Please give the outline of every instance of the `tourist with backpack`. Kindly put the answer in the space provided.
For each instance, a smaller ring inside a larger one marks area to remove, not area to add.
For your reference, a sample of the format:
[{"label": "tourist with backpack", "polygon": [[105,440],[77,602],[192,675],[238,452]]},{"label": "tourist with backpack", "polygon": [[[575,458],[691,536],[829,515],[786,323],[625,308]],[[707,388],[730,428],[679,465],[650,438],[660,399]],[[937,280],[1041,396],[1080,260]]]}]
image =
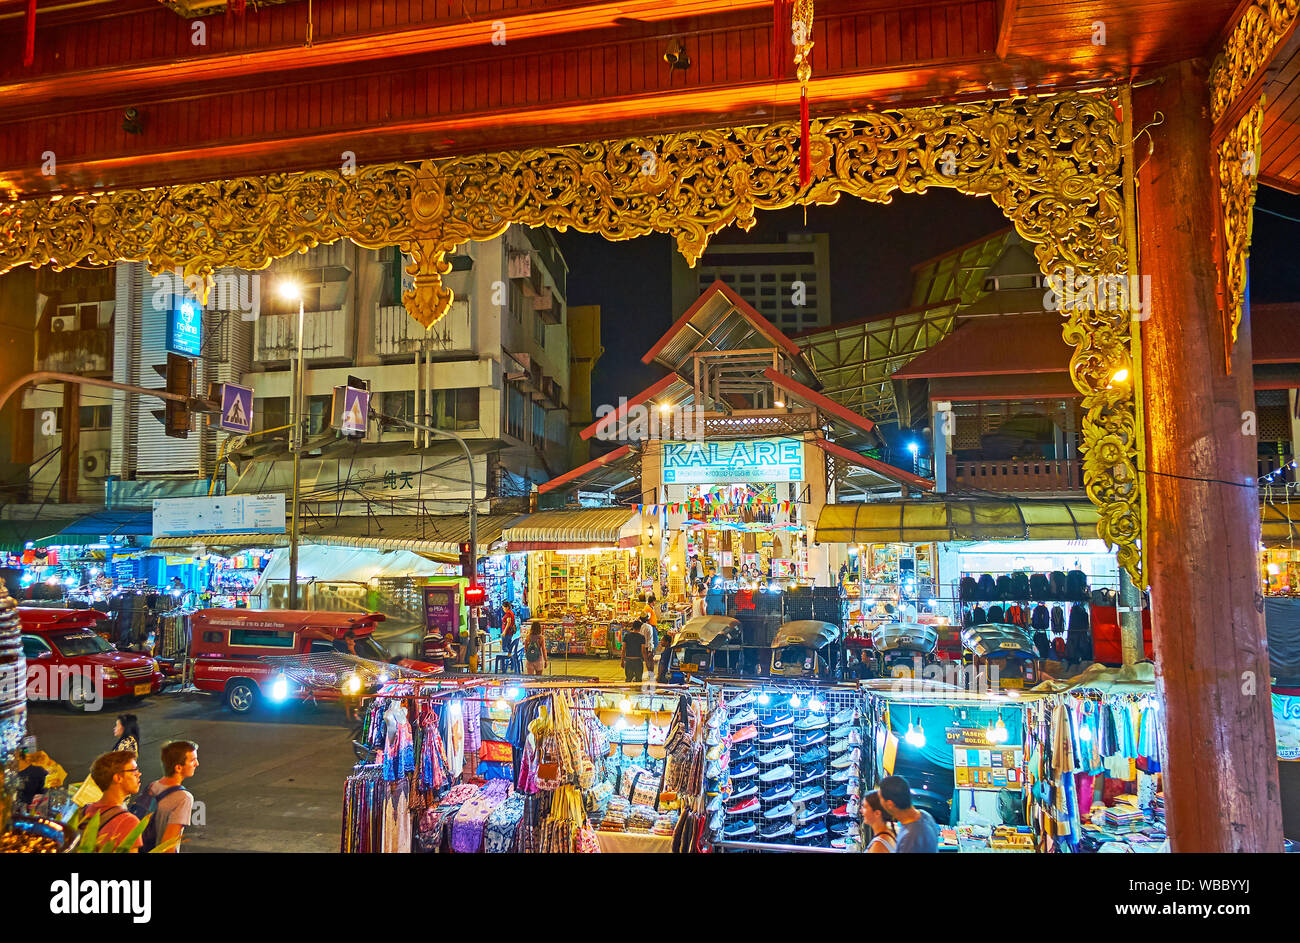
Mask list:
[{"label": "tourist with backpack", "polygon": [[[83,807],[80,827],[83,831],[93,816],[100,815],[96,843],[97,847],[107,844],[115,846],[123,841],[139,824],[141,818],[127,808],[127,801],[140,790],[141,772],[136,753],[129,751],[115,751],[99,755],[91,766],[90,777],[103,794],[99,800]],[[133,847],[124,850],[135,852],[140,850],[143,837],[137,837]]]},{"label": "tourist with backpack", "polygon": [[530,629],[524,645],[525,670],[528,675],[541,675],[548,664],[545,641],[541,623],[534,620],[530,625]]},{"label": "tourist with backpack", "polygon": [[194,797],[183,785],[183,781],[193,776],[198,767],[197,744],[184,740],[168,742],[161,750],[163,777],[151,783],[138,800],[133,811],[138,818],[153,813],[142,837],[142,848],[146,851],[174,839],[175,843],[167,851],[179,853],[181,836],[190,823]]}]

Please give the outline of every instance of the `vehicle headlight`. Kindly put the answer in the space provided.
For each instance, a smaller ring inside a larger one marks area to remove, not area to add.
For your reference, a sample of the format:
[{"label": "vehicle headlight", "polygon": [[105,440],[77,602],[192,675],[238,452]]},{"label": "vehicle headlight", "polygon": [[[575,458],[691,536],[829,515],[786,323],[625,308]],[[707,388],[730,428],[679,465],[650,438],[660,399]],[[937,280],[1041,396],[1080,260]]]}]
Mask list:
[{"label": "vehicle headlight", "polygon": [[355,695],[359,694],[362,688],[362,681],[359,675],[354,673],[348,676],[343,685],[343,692],[349,695]]},{"label": "vehicle headlight", "polygon": [[279,675],[273,682],[270,687],[270,698],[274,701],[283,701],[288,697],[289,689],[288,679],[283,675]]},{"label": "vehicle headlight", "polygon": [[124,676],[122,674],[118,669],[110,667],[103,668],[105,680],[122,680]]}]

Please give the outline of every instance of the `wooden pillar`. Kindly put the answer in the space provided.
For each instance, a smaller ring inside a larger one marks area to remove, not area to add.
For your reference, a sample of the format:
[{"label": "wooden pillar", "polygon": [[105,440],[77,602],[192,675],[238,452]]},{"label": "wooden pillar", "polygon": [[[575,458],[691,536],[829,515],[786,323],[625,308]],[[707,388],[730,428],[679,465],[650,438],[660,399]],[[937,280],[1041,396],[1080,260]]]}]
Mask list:
[{"label": "wooden pillar", "polygon": [[62,426],[61,431],[59,494],[60,503],[74,503],[78,501],[80,463],[79,458],[80,418],[80,383],[65,383]]},{"label": "wooden pillar", "polygon": [[1283,848],[1278,781],[1257,553],[1261,529],[1255,474],[1256,441],[1247,411],[1253,410],[1250,335],[1245,321],[1234,351],[1232,376],[1226,372],[1213,240],[1218,201],[1210,173],[1212,151],[1206,64],[1198,61],[1178,63],[1162,72],[1163,81],[1134,91],[1134,127],[1143,128],[1161,111],[1164,124],[1151,129],[1155,149],[1145,164],[1147,144],[1138,141],[1139,274],[1151,277],[1147,313],[1141,334],[1146,408],[1149,529],[1146,563],[1153,600],[1153,632],[1168,741],[1166,805],[1172,849],[1176,852],[1277,852]]}]

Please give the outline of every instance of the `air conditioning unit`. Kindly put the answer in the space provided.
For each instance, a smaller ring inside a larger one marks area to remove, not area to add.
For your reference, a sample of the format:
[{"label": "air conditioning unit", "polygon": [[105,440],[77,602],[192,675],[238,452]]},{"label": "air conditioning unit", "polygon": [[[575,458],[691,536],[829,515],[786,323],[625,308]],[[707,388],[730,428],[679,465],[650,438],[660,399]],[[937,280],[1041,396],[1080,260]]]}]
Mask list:
[{"label": "air conditioning unit", "polygon": [[51,319],[51,329],[52,333],[59,333],[72,330],[72,318],[55,317]]},{"label": "air conditioning unit", "polygon": [[97,479],[106,477],[109,472],[110,451],[106,449],[87,450],[82,457],[81,466],[83,477],[90,479]]}]

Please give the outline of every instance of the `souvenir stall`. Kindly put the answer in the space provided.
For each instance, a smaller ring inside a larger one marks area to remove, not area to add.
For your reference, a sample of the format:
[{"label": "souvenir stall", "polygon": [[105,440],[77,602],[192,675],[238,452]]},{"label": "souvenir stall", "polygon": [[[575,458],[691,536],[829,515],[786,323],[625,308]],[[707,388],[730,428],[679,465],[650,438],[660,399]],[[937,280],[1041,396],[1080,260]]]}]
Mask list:
[{"label": "souvenir stall", "polygon": [[[1034,850],[1031,830],[1026,823],[1023,793],[1026,770],[1023,736],[1028,698],[987,692],[987,685],[957,677],[960,665],[934,666],[935,678],[867,682],[866,715],[871,734],[864,753],[868,790],[887,774],[905,776],[912,788],[915,806],[929,813],[940,827],[940,851],[957,852],[1022,852]],[[942,680],[942,672],[949,669],[948,680]]]},{"label": "souvenir stall", "polygon": [[542,623],[549,653],[555,655],[615,654],[616,633],[610,633],[610,624],[627,624],[641,611],[641,597],[639,558],[634,547],[576,549],[574,550],[541,550],[528,553],[528,603],[533,619]]},{"label": "souvenir stall", "polygon": [[[679,533],[685,537],[682,560],[668,559],[670,582],[674,567],[684,567],[685,590],[720,577],[729,588],[755,590],[762,584],[773,590],[811,582],[808,572],[808,544],[804,527],[798,522],[799,508],[792,500],[778,500],[776,483],[736,483],[684,486],[685,500],[669,504],[643,506],[647,512],[684,516]],[[681,595],[670,587],[669,597]]]},{"label": "souvenir stall", "polygon": [[207,606],[226,608],[249,607],[255,604],[253,593],[260,575],[271,559],[271,551],[267,549],[247,549],[239,551],[228,557],[217,554],[209,554],[210,567],[208,585],[209,598],[205,601]]},{"label": "souvenir stall", "polygon": [[525,601],[528,594],[527,565],[527,555],[520,553],[496,553],[480,559],[478,577],[479,583],[486,591],[486,604],[483,608],[483,617],[487,627],[496,635],[500,632],[503,602],[512,603],[519,626],[531,616],[531,610]]},{"label": "souvenir stall", "polygon": [[937,588],[940,571],[936,544],[887,543],[848,545],[846,559],[840,568],[837,582],[840,588],[851,676],[872,676],[877,670],[871,638],[874,631],[894,623],[931,626],[938,636],[941,654],[955,658],[960,648],[954,625],[952,600],[943,599]]},{"label": "souvenir stall", "polygon": [[1068,682],[1047,682],[1034,689],[1024,740],[1026,755],[1026,801],[1037,849],[1048,852],[1167,851],[1161,770],[1165,754],[1163,719],[1154,683],[1154,667],[1148,663],[1115,670],[1096,665]]}]

